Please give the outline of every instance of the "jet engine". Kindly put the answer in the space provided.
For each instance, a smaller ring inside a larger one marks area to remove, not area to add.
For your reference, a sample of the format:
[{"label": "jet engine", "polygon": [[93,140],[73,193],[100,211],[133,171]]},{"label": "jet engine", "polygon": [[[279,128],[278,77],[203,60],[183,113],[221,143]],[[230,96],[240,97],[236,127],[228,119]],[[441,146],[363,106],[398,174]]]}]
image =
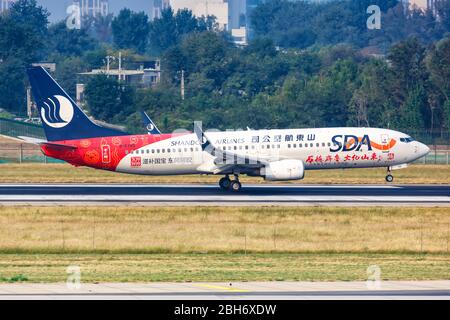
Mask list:
[{"label": "jet engine", "polygon": [[300,180],[304,178],[304,166],[303,161],[299,160],[281,160],[279,161],[272,162],[267,165],[261,169],[261,176],[263,176],[265,180],[274,181]]}]

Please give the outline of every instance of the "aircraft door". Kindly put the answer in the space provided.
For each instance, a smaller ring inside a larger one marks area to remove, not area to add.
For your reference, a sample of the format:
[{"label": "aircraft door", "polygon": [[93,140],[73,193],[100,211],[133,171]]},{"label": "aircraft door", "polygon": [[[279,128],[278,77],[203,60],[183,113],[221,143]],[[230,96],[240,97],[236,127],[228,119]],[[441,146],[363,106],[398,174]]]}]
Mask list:
[{"label": "aircraft door", "polygon": [[390,149],[389,136],[388,134],[382,134],[381,137],[382,152],[385,153],[389,153]]}]

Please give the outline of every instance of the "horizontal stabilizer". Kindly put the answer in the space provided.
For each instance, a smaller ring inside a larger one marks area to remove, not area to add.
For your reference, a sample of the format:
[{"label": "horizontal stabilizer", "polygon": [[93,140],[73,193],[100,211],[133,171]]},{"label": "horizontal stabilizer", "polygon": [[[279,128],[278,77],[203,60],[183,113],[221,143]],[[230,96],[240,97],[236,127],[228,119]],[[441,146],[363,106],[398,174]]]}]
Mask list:
[{"label": "horizontal stabilizer", "polygon": [[35,144],[38,145],[42,143],[46,143],[47,141],[47,140],[31,137],[22,136],[18,136],[18,138],[26,142],[31,144]]},{"label": "horizontal stabilizer", "polygon": [[75,146],[60,144],[59,144],[44,142],[46,143],[41,143],[39,144],[40,146],[48,149],[60,151],[65,151],[63,150],[70,151],[75,150],[78,148]]}]

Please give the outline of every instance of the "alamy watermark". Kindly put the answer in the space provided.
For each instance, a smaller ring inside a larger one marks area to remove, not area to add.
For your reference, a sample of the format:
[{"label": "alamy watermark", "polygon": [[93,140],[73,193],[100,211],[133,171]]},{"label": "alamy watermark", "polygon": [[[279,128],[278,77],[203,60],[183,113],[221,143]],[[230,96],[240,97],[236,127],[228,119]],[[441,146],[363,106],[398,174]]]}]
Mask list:
[{"label": "alamy watermark", "polygon": [[381,10],[379,6],[377,5],[370,5],[367,9],[367,14],[371,14],[367,20],[367,28],[370,30],[380,30],[381,28]]},{"label": "alamy watermark", "polygon": [[371,265],[367,268],[366,273],[367,271],[367,276],[366,285],[368,290],[380,290],[381,288],[381,268],[377,265]]},{"label": "alamy watermark", "polygon": [[66,285],[68,289],[73,290],[80,290],[81,288],[81,270],[80,266],[72,265],[67,267],[66,272],[68,275],[66,282]]}]

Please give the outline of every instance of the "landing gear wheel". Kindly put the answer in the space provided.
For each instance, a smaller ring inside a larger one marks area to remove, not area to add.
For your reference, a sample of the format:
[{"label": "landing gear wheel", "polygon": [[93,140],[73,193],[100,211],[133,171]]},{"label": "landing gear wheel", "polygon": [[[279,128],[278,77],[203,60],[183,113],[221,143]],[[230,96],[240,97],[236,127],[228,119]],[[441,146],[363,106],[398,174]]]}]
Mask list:
[{"label": "landing gear wheel", "polygon": [[219,180],[219,185],[222,190],[228,190],[230,186],[231,182],[232,181],[228,178],[230,177],[224,177]]},{"label": "landing gear wheel", "polygon": [[238,181],[232,181],[230,185],[230,186],[229,190],[233,192],[240,192],[240,191],[242,187],[241,183]]},{"label": "landing gear wheel", "polygon": [[393,182],[394,178],[391,174],[388,174],[385,179],[387,180],[385,181],[389,183]]}]

